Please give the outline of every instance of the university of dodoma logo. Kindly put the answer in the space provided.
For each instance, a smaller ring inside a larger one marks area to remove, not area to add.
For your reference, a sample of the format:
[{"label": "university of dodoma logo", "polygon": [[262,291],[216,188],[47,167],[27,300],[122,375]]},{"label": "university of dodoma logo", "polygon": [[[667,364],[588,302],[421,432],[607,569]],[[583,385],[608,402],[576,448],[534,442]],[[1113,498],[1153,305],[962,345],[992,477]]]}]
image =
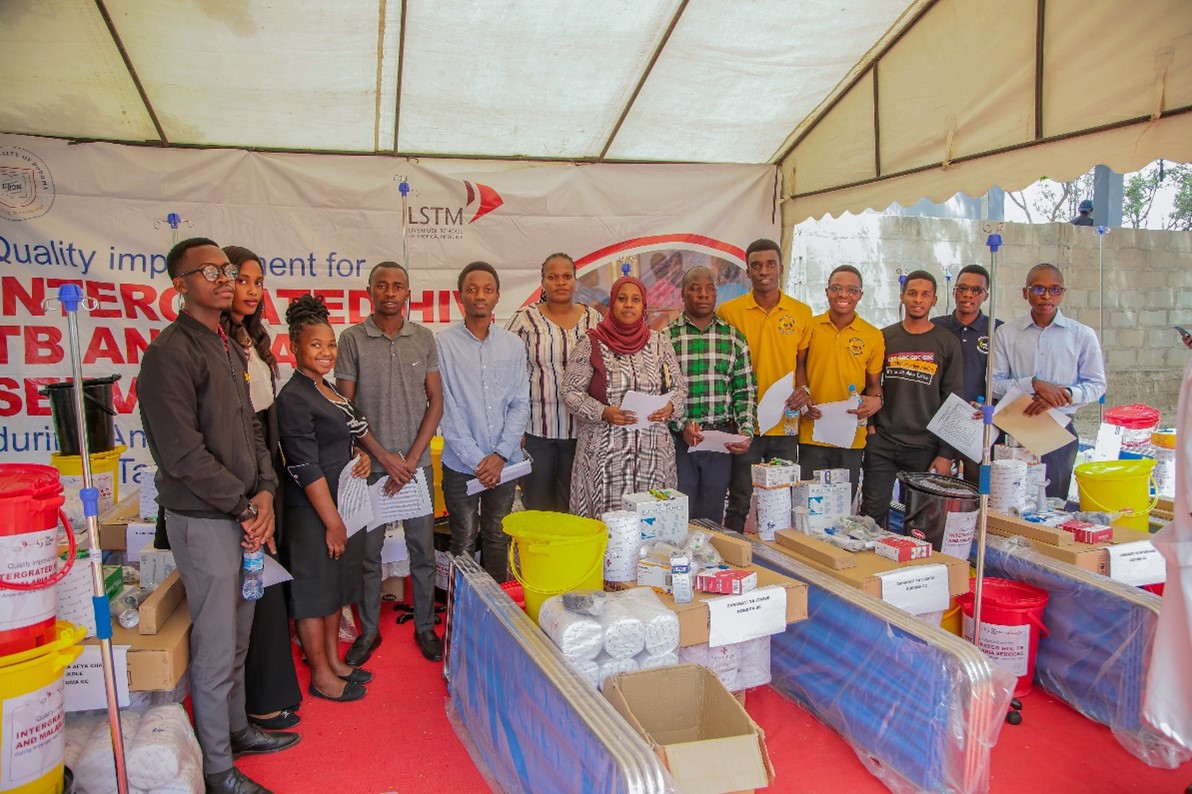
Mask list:
[{"label": "university of dodoma logo", "polygon": [[12,221],[18,221],[36,218],[46,214],[52,206],[55,196],[53,180],[48,168],[42,159],[28,150],[13,146],[0,147],[0,217]]}]

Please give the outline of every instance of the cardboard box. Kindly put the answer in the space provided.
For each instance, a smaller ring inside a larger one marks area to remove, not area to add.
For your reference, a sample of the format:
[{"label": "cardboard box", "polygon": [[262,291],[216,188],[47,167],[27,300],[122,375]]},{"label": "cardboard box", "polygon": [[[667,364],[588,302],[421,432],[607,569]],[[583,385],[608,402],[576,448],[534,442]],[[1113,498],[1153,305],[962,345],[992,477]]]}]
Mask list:
[{"label": "cardboard box", "polygon": [[[189,639],[192,623],[184,598],[154,634],[143,635],[136,629],[125,629],[117,624],[113,626],[112,644],[116,646],[128,646],[127,665],[130,691],[145,691],[174,690],[189,664]],[[99,644],[98,639],[87,639],[83,644]]]},{"label": "cardboard box", "polygon": [[752,546],[750,541],[735,533],[723,532],[713,532],[711,538],[711,543],[725,562],[738,567],[744,567],[752,564]]},{"label": "cardboard box", "polygon": [[382,600],[387,601],[402,601],[404,597],[404,577],[394,576],[382,580],[381,589]]},{"label": "cardboard box", "polygon": [[1124,527],[1111,527],[1113,534],[1111,542],[1090,545],[1077,542],[1074,535],[1059,528],[1030,522],[1017,517],[991,512],[987,516],[987,529],[990,533],[1005,537],[1016,535],[1029,539],[1033,548],[1038,552],[1081,568],[1109,576],[1109,556],[1106,550],[1108,545],[1144,540],[1150,540],[1151,536],[1147,533]]},{"label": "cardboard box", "polygon": [[779,459],[775,459],[771,462],[752,464],[751,469],[752,484],[756,487],[776,487],[789,486],[795,484],[799,481],[799,466],[793,462]]},{"label": "cardboard box", "polygon": [[127,549],[127,527],[129,523],[140,521],[140,500],[139,489],[133,489],[122,497],[116,504],[101,512],[98,518],[100,541],[100,548],[104,550],[123,551]]},{"label": "cardboard box", "polygon": [[852,492],[849,483],[824,483],[813,481],[797,483],[792,489],[792,507],[807,507],[809,528],[823,528],[831,525],[839,518],[850,514]]},{"label": "cardboard box", "polygon": [[139,615],[138,632],[143,635],[156,634],[170,617],[185,597],[185,593],[178,570],[173,570],[153,591],[140,606]]},{"label": "cardboard box", "polygon": [[139,556],[140,572],[140,586],[147,589],[155,588],[177,569],[173,553],[169,550],[163,550],[149,547],[142,549]]},{"label": "cardboard box", "polygon": [[689,504],[687,496],[673,488],[623,495],[622,509],[637,512],[646,518],[654,518],[654,539],[668,541],[682,546],[686,539],[689,517]]},{"label": "cardboard box", "polygon": [[900,537],[898,538],[882,538],[875,542],[874,552],[881,557],[899,562],[929,558],[933,549],[929,543],[912,537]]},{"label": "cardboard box", "polygon": [[686,664],[616,675],[606,682],[603,694],[634,730],[646,740],[673,776],[679,789],[687,794],[721,794],[767,787],[775,777],[765,744],[764,734],[739,703],[710,670],[699,665]]},{"label": "cardboard box", "polygon": [[672,592],[672,573],[670,564],[648,558],[639,560],[637,566],[636,584],[640,586],[649,587],[659,594],[668,594]]},{"label": "cardboard box", "polygon": [[840,483],[850,483],[849,469],[837,468],[832,469],[814,470],[812,473],[812,480],[825,484]]},{"label": "cardboard box", "polygon": [[[898,568],[919,565],[944,564],[948,571],[948,588],[950,596],[969,592],[969,561],[935,552],[930,558],[899,562],[881,557],[871,551],[853,553],[837,549],[824,542],[792,531],[789,536],[779,532],[777,541],[766,545],[829,575],[838,580],[878,598],[882,598],[882,580],[878,574]],[[812,556],[804,555],[796,545],[786,545],[794,538],[802,538],[816,543],[852,558],[854,565],[844,568],[835,568]]]},{"label": "cardboard box", "polygon": [[[676,604],[669,594],[659,594],[659,600],[678,615],[680,627],[680,647],[687,647],[709,641],[710,613],[705,601],[715,598],[724,598],[722,594],[695,592],[691,603]],[[745,569],[757,575],[756,589],[773,585],[782,586],[786,591],[786,620],[788,624],[807,619],[808,613],[806,584],[761,567],[750,565]]]},{"label": "cardboard box", "polygon": [[834,570],[838,570],[855,567],[857,563],[853,553],[837,547],[819,538],[793,530],[783,530],[775,534],[775,541],[780,545],[790,549],[799,555],[813,560]]},{"label": "cardboard box", "polygon": [[716,569],[706,569],[699,572],[696,577],[695,586],[696,590],[709,593],[736,595],[754,590],[757,586],[757,577],[754,572],[733,568],[718,568]]}]

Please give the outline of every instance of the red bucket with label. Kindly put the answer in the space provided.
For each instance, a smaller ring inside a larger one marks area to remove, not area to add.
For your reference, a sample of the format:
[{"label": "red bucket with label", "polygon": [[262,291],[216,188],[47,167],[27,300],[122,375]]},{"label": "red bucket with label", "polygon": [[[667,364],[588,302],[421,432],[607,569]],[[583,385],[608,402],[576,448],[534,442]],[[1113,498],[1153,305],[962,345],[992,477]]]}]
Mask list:
[{"label": "red bucket with label", "polygon": [[[1049,633],[1041,618],[1050,598],[1046,591],[1028,584],[1011,580],[987,577],[983,583],[982,625],[979,647],[994,662],[1019,678],[1014,693],[1015,698],[1027,695],[1032,689],[1037,647],[1040,637],[1046,637]],[[975,580],[970,580],[970,592],[956,596],[964,615],[963,637],[972,642]]]},{"label": "red bucket with label", "polygon": [[56,637],[56,584],[73,566],[75,546],[73,533],[66,527],[70,549],[66,564],[59,569],[58,521],[67,522],[61,510],[64,498],[58,470],[50,466],[30,464],[0,464],[0,657],[18,654],[53,642]]}]

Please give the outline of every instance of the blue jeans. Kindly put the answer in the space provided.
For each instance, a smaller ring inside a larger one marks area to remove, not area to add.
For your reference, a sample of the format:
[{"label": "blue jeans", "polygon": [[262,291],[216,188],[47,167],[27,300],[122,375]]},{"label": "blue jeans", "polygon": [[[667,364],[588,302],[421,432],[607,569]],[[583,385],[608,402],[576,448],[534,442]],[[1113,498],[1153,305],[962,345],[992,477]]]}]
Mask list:
[{"label": "blue jeans", "polygon": [[470,496],[466,493],[466,485],[475,475],[459,473],[444,466],[442,470],[442,487],[451,533],[450,552],[455,555],[472,555],[476,550],[478,535],[484,569],[500,584],[509,579],[507,559],[510,539],[502,530],[503,519],[512,511],[517,481],[512,481]]}]

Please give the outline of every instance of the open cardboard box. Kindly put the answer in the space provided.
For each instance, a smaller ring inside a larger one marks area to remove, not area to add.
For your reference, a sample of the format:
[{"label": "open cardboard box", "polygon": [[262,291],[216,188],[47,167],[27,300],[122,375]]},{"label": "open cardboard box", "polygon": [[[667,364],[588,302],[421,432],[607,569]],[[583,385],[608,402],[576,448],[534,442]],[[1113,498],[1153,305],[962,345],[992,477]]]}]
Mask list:
[{"label": "open cardboard box", "polygon": [[947,567],[949,595],[954,596],[969,592],[969,565],[966,560],[934,552],[930,557],[900,562],[882,557],[871,551],[847,552],[819,539],[791,529],[776,532],[776,540],[766,545],[829,575],[838,580],[878,598],[882,598],[882,579],[878,574],[900,568],[943,563]]},{"label": "open cardboard box", "polygon": [[1084,569],[1109,576],[1109,556],[1106,550],[1109,545],[1152,539],[1148,533],[1120,526],[1113,526],[1113,539],[1111,543],[1085,544],[1076,542],[1073,534],[1058,528],[1027,521],[1017,517],[989,511],[987,518],[987,529],[990,533],[1005,537],[1017,535],[1028,539],[1036,551]]},{"label": "open cardboard box", "polygon": [[127,539],[128,523],[141,522],[139,488],[135,488],[123,496],[117,503],[101,513],[98,518],[100,543],[100,548],[106,551],[122,551],[127,549]]},{"label": "open cardboard box", "polygon": [[607,680],[603,691],[606,698],[658,755],[684,794],[719,794],[748,791],[769,786],[774,781],[774,772],[765,745],[764,734],[738,701],[710,670],[699,665],[687,664],[619,674]]},{"label": "open cardboard box", "polygon": [[[756,573],[758,589],[776,585],[786,589],[786,621],[788,625],[808,618],[808,589],[806,584],[770,570],[752,564],[752,547],[749,541],[723,533],[713,533],[712,542],[727,564]],[[710,612],[705,602],[710,599],[732,597],[714,593],[707,593],[696,591],[692,602],[676,604],[670,594],[658,593],[659,600],[678,615],[680,627],[680,647],[687,647],[707,642],[709,638],[710,622]]]}]

